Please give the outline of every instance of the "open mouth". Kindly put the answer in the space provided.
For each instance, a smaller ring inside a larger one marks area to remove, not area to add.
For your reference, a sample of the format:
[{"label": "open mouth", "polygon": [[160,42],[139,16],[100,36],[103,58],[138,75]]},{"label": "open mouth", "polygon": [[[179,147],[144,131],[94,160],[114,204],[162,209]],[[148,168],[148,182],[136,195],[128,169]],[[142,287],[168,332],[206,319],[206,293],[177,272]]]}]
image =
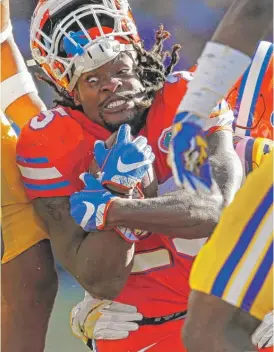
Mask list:
[{"label": "open mouth", "polygon": [[120,112],[127,109],[131,108],[133,104],[128,100],[122,99],[118,99],[110,102],[103,107],[103,111],[106,113],[113,113]]}]

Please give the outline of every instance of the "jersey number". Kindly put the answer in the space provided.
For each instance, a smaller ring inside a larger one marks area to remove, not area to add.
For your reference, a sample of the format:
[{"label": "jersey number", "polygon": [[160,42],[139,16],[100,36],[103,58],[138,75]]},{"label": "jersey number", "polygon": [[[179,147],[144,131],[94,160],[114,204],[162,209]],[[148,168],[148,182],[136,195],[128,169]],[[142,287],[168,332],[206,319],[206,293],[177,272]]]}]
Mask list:
[{"label": "jersey number", "polygon": [[[136,253],[134,259],[134,264],[132,270],[132,274],[139,274],[149,272],[166,268],[170,266],[173,262],[172,257],[172,253],[166,248],[158,248],[154,250]],[[180,238],[175,238],[170,240],[179,256],[181,255],[193,257],[197,255],[199,251],[207,239],[205,238],[193,240],[188,240]]]},{"label": "jersey number", "polygon": [[35,130],[37,130],[42,129],[46,127],[53,121],[56,116],[57,115],[62,116],[66,116],[68,115],[64,109],[60,107],[57,108],[43,112],[31,119],[30,123],[30,127]]}]

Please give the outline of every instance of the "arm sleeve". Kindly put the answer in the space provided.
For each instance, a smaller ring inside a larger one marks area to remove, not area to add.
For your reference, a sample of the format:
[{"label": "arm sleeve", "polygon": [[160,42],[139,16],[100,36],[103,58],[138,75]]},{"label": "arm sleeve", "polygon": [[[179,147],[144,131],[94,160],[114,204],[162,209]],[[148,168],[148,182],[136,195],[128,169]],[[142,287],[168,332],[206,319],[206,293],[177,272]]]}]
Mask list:
[{"label": "arm sleeve", "polygon": [[[85,141],[82,127],[74,120],[68,116],[62,116],[56,109],[40,114],[31,120],[22,130],[17,145],[17,164],[20,170],[24,187],[28,197],[32,199],[40,197],[68,196],[81,188],[81,182],[78,178],[80,173],[83,172],[83,157],[85,153]],[[45,122],[46,120],[51,122]]]}]

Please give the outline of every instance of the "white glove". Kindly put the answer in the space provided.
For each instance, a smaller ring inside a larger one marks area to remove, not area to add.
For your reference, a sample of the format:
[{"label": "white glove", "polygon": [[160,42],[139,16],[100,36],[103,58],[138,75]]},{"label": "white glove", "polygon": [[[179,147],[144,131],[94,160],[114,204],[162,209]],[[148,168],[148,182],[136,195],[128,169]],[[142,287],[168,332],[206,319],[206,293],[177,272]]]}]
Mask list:
[{"label": "white glove", "polygon": [[273,311],[265,315],[264,319],[254,333],[252,337],[252,341],[255,346],[258,346],[258,348],[269,347],[273,345],[273,331],[274,333]]},{"label": "white glove", "polygon": [[139,326],[135,321],[139,321],[143,318],[142,314],[138,313],[136,308],[137,307],[107,300],[101,300],[93,297],[87,293],[85,293],[85,299],[73,308],[70,315],[70,322],[71,328],[75,336],[81,339],[86,344],[88,339],[114,340],[128,338],[129,332],[138,330]]}]

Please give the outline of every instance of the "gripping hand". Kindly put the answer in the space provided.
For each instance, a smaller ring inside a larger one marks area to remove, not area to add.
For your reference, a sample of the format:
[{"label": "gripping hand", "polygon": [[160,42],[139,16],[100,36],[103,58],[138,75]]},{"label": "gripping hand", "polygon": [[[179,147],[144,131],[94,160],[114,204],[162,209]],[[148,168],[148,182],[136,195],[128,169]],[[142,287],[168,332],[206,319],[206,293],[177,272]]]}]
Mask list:
[{"label": "gripping hand", "polygon": [[168,162],[172,170],[176,182],[178,186],[184,187],[197,192],[210,192],[212,185],[212,180],[211,169],[208,158],[207,145],[202,127],[200,124],[200,119],[194,115],[185,112],[177,115],[174,121],[172,131],[172,138],[169,151]]},{"label": "gripping hand", "polygon": [[86,293],[85,299],[71,310],[70,321],[71,329],[75,335],[86,343],[88,339],[109,340],[115,340],[127,338],[131,331],[135,331],[139,329],[138,321],[142,320],[142,315],[137,312],[137,308],[135,306],[127,305],[117,302],[106,300],[97,299]]},{"label": "gripping hand", "polygon": [[76,223],[80,225],[84,230],[88,232],[93,231],[100,230],[104,229],[106,220],[107,214],[108,209],[114,197],[110,192],[103,187],[99,181],[94,178],[91,174],[87,173],[80,174],[80,179],[84,182],[85,188],[79,192],[76,192],[70,196],[70,205],[71,207],[70,212]]},{"label": "gripping hand", "polygon": [[125,193],[134,188],[142,180],[155,158],[151,148],[147,143],[147,139],[141,136],[131,141],[130,126],[128,125],[122,125],[118,130],[116,141],[111,149],[106,149],[105,145],[103,141],[98,141],[95,143],[94,150],[95,158],[101,170],[101,175],[100,180],[103,186],[110,189],[121,193]]}]

